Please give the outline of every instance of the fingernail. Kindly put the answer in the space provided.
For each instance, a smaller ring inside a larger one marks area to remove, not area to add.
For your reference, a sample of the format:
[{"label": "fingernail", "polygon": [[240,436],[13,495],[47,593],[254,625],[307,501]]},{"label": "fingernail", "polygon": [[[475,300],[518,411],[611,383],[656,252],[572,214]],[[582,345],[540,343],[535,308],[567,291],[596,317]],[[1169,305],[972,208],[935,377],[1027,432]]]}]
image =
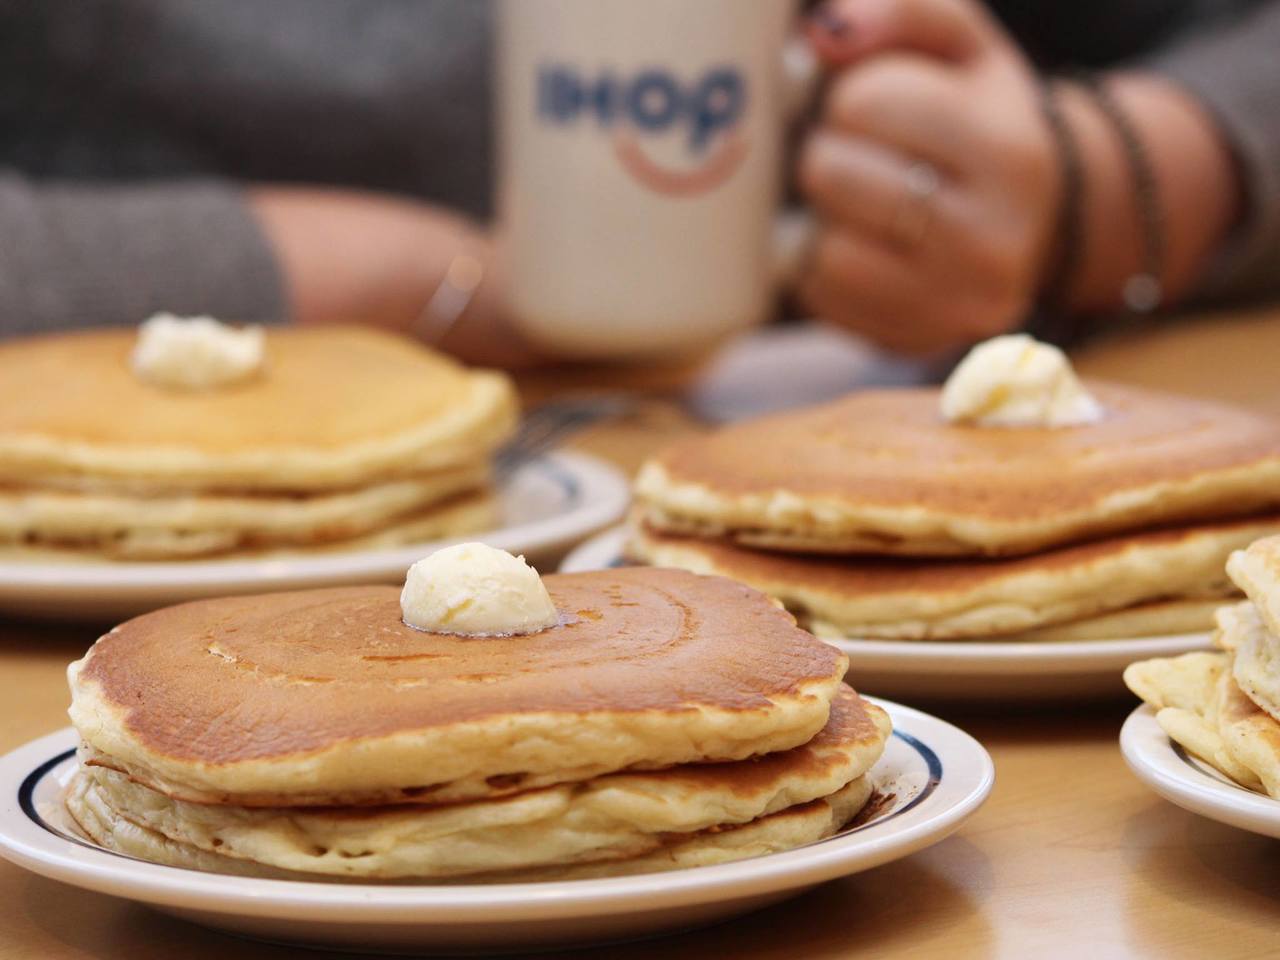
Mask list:
[{"label": "fingernail", "polygon": [[811,14],[810,19],[814,25],[832,37],[843,40],[848,38],[852,32],[853,24],[831,4],[824,4]]}]

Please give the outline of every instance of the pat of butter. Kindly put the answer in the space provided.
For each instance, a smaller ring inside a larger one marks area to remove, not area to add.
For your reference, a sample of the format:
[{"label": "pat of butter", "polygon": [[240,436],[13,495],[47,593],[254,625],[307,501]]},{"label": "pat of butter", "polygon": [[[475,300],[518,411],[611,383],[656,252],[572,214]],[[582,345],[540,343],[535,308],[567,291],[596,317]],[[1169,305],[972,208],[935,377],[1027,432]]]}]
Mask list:
[{"label": "pat of butter", "polygon": [[401,596],[401,610],[406,625],[429,632],[481,636],[502,636],[535,633],[559,623],[559,615],[539,575],[523,558],[481,543],[464,543],[440,550],[417,562],[409,569]]},{"label": "pat of butter", "polygon": [[208,317],[182,318],[162,312],[142,323],[131,361],[135,374],[143,380],[163,387],[196,390],[208,389],[243,380],[258,371],[263,364],[265,349],[263,329],[256,326],[237,328]]},{"label": "pat of butter", "polygon": [[1065,427],[1097,422],[1103,418],[1103,407],[1081,384],[1064,353],[1057,347],[1037,341],[1024,333],[997,337],[974,347],[952,373],[942,390],[941,403],[943,417],[950,422],[995,426]]}]

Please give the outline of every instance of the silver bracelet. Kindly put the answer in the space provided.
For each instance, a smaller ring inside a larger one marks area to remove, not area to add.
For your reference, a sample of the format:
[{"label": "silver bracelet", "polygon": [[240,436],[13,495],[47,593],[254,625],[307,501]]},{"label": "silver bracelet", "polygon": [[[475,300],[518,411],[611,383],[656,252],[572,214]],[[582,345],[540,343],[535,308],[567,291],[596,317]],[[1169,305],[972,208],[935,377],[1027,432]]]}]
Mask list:
[{"label": "silver bracelet", "polygon": [[485,276],[485,267],[479,259],[469,254],[462,253],[454,256],[450,262],[443,278],[410,327],[412,333],[425,342],[433,345],[438,344],[446,338],[470,305]]}]

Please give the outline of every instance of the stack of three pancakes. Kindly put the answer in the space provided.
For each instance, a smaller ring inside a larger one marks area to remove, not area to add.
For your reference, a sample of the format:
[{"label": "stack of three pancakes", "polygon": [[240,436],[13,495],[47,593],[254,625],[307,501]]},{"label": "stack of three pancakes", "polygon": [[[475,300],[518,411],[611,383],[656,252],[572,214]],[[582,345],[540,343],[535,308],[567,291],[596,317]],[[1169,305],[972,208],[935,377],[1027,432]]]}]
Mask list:
[{"label": "stack of three pancakes", "polygon": [[939,390],[865,391],[828,405],[735,426],[672,448],[646,465],[640,474],[628,553],[641,562],[730,576],[778,597],[809,628],[825,638],[1064,641],[1179,633],[1209,629],[1219,601],[1238,592],[1222,569],[1229,553],[1280,529],[1280,423],[1229,406],[1095,382],[1089,387],[1105,409],[1101,421],[1076,426],[1003,428],[949,423],[941,417]]},{"label": "stack of three pancakes", "polygon": [[98,331],[16,340],[0,345],[0,554],[11,560],[164,560],[399,545],[490,528],[497,514],[489,486],[491,453],[515,427],[516,401],[509,379],[497,372],[471,371],[411,341],[366,328],[276,329],[265,334],[265,364],[248,379],[210,389],[182,390],[150,383],[131,369],[134,331]]},{"label": "stack of three pancakes", "polygon": [[891,731],[886,713],[844,686],[845,656],[804,632],[765,596],[733,582],[675,571],[629,570],[546,578],[560,625],[523,637],[469,637],[423,632],[404,625],[395,587],[346,588],[196,602],[139,617],[106,634],[69,670],[81,763],[65,801],[84,833],[104,846],[155,862],[247,875],[365,880],[516,880],[637,873],[726,861],[795,847],[834,834],[864,806],[873,789],[868,775]]},{"label": "stack of three pancakes", "polygon": [[1132,691],[1157,710],[1156,719],[1171,738],[1245,787],[1280,798],[1280,537],[1270,537],[1232,554],[1226,566],[1230,577],[1248,597],[1245,601],[1218,609],[1215,640],[1222,652],[1201,652],[1137,662],[1125,670],[1125,681]]}]

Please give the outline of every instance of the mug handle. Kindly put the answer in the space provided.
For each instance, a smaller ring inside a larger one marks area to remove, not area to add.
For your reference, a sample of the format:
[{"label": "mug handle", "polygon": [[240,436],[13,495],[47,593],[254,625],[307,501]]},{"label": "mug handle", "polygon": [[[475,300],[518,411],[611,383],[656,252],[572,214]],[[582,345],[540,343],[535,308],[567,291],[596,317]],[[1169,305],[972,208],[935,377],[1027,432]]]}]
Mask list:
[{"label": "mug handle", "polygon": [[[792,286],[797,280],[816,238],[817,224],[812,212],[804,208],[793,208],[780,213],[775,222],[772,241],[772,268],[775,286]],[[784,45],[782,53],[782,71],[784,90],[782,101],[785,118],[794,118],[810,103],[821,75],[820,64],[807,40],[801,34],[793,34]]]}]

